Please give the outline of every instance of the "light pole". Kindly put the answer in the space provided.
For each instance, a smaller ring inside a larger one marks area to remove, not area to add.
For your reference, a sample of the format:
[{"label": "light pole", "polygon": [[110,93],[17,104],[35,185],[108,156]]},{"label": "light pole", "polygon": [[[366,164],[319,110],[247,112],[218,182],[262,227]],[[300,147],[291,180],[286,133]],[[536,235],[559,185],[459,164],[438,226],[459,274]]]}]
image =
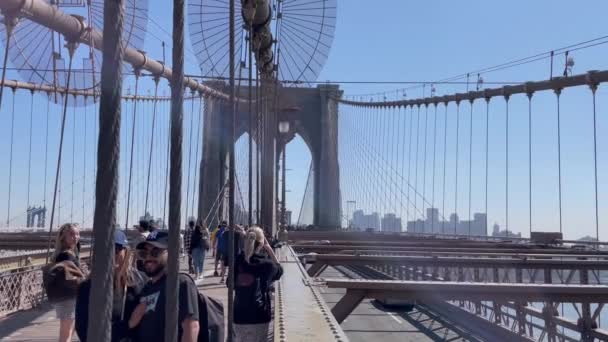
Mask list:
[{"label": "light pole", "polygon": [[286,228],[286,154],[287,134],[290,129],[290,125],[289,121],[279,121],[279,132],[282,136],[283,143],[282,166],[282,190],[281,213],[281,226]]}]

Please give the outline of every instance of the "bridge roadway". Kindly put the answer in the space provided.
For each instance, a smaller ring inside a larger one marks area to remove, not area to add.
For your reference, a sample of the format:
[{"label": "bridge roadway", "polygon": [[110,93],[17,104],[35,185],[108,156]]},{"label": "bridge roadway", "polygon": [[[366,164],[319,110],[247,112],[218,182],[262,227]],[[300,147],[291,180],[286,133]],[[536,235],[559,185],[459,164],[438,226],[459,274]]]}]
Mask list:
[{"label": "bridge roadway", "polygon": [[[307,274],[305,269],[291,248],[285,247],[278,253],[285,272],[284,277],[276,284],[275,299],[275,319],[273,330],[277,332],[274,336],[274,341],[366,341],[371,338],[387,341],[465,340],[480,341],[476,336],[440,317],[440,315],[423,306],[418,306],[411,312],[385,309],[372,300],[367,300],[346,320],[340,326],[332,315],[331,309],[345,291],[340,289],[330,289],[324,286],[317,286]],[[0,318],[0,341],[51,341],[55,339],[58,329],[58,325],[53,308],[44,302],[31,309],[23,310]],[[218,277],[211,277],[214,261],[209,257],[206,261],[206,278],[198,289],[214,297],[222,299],[226,306],[226,287],[218,282]],[[324,276],[347,279],[355,274],[332,268],[324,271]]]}]

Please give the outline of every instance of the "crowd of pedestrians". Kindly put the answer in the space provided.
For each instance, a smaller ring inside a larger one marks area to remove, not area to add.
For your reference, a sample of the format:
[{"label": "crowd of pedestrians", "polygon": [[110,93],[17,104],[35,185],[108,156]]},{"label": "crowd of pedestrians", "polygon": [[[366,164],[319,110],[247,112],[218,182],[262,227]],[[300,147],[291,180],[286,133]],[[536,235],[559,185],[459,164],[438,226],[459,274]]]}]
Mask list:
[{"label": "crowd of pedestrians", "polygon": [[[224,221],[210,231],[204,225],[192,218],[188,220],[182,247],[187,256],[188,272],[178,274],[179,294],[177,299],[178,309],[178,341],[223,341],[224,320],[221,306],[216,300],[205,295],[205,289],[198,288],[205,276],[205,261],[210,251],[215,263],[213,273],[209,270],[206,277],[219,277],[219,283],[225,284],[227,272],[234,273],[234,329],[231,333],[234,341],[261,342],[267,340],[272,306],[271,284],[282,276],[282,269],[261,228],[253,226],[246,229],[240,226],[231,227]],[[131,242],[124,230],[116,229],[114,236],[113,292],[111,316],[111,341],[163,341],[165,328],[165,297],[171,293],[167,288],[168,233],[143,219],[136,228],[137,234],[131,234]],[[81,269],[79,228],[77,224],[68,223],[61,226],[57,234],[53,257],[43,271],[45,289],[60,321],[59,342],[72,341],[74,330],[80,341],[86,341],[90,309],[91,281]],[[234,270],[229,270],[230,244],[229,234],[234,230]],[[212,325],[222,332],[213,332]]]}]

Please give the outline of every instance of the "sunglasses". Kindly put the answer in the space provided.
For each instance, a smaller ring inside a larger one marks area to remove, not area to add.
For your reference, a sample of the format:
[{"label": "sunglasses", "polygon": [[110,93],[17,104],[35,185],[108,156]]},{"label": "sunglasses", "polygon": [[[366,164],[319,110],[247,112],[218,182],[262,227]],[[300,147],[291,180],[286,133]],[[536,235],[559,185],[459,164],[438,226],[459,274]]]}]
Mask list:
[{"label": "sunglasses", "polygon": [[167,250],[156,248],[154,248],[150,250],[142,249],[138,250],[137,253],[139,259],[145,259],[150,256],[150,257],[157,258],[163,254]]},{"label": "sunglasses", "polygon": [[120,252],[126,249],[126,247],[122,245],[118,244],[115,244],[114,248],[115,254]]}]

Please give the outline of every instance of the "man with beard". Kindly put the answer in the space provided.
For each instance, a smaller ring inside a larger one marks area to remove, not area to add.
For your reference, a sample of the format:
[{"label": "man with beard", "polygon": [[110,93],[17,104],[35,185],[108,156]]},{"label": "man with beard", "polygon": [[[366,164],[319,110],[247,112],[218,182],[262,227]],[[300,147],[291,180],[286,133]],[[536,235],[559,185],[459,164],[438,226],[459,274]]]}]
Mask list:
[{"label": "man with beard", "polygon": [[[137,341],[163,341],[165,332],[165,310],[167,253],[168,241],[168,233],[161,231],[154,231],[149,234],[145,241],[141,242],[137,245],[138,258],[143,261],[143,270],[150,279],[149,283],[142,290],[139,304],[134,311],[129,320],[129,327],[136,330]],[[198,291],[192,279],[186,275],[179,273],[178,278],[179,289],[178,310],[178,340],[184,342],[197,342],[199,331]]]}]

